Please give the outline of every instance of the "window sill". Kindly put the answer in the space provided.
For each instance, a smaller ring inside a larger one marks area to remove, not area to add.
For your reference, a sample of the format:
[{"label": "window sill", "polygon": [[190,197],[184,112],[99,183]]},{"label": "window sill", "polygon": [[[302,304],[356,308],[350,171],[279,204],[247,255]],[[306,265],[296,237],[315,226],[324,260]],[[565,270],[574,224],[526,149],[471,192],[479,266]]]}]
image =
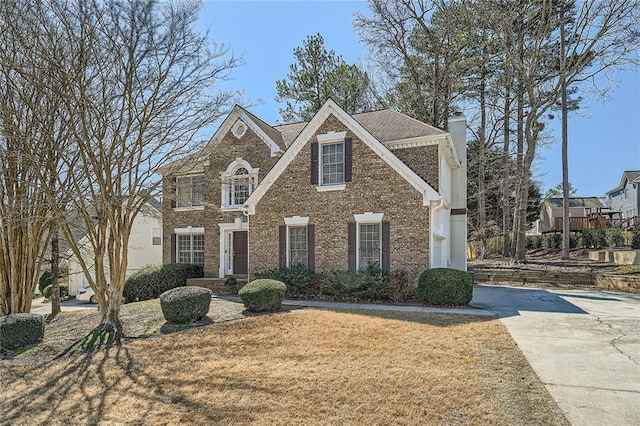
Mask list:
[{"label": "window sill", "polygon": [[191,207],[176,207],[172,209],[176,212],[187,211],[195,211],[204,210],[204,206],[193,206]]},{"label": "window sill", "polygon": [[316,188],[318,192],[336,191],[341,190],[345,190],[346,188],[346,184],[341,184],[333,185],[317,186]]},{"label": "window sill", "polygon": [[221,206],[220,209],[220,211],[225,211],[229,212],[236,211],[243,211],[243,207],[241,206]]}]

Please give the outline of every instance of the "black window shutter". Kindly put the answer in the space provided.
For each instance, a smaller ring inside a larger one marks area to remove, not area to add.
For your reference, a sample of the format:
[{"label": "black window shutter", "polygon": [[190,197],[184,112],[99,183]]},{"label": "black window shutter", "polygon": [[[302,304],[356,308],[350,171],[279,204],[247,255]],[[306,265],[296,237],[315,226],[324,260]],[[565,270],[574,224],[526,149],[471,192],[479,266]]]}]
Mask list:
[{"label": "black window shutter", "polygon": [[286,254],[287,240],[287,225],[280,225],[279,228],[279,267],[282,268],[286,267],[287,253]]},{"label": "black window shutter", "polygon": [[355,271],[356,269],[356,222],[349,222],[348,225],[348,271]]},{"label": "black window shutter", "polygon": [[307,269],[310,271],[315,271],[315,225],[310,223],[307,227],[307,234],[308,254]]},{"label": "black window shutter", "polygon": [[318,167],[319,147],[317,142],[311,142],[311,163],[310,180],[312,185],[318,185]]},{"label": "black window shutter", "polygon": [[176,235],[177,234],[173,233],[171,235],[171,242],[170,246],[171,254],[171,263],[176,263]]},{"label": "black window shutter", "polygon": [[345,138],[345,144],[344,148],[345,154],[344,158],[345,162],[344,166],[345,170],[344,175],[344,182],[348,182],[352,181],[352,138]]},{"label": "black window shutter", "polygon": [[170,196],[171,208],[175,208],[177,205],[176,201],[177,187],[177,178],[173,177],[175,178],[172,178],[170,192],[169,190]]},{"label": "black window shutter", "polygon": [[382,234],[381,232],[382,240],[382,264],[381,266],[382,272],[388,273],[390,270],[390,222],[386,221],[382,221]]}]

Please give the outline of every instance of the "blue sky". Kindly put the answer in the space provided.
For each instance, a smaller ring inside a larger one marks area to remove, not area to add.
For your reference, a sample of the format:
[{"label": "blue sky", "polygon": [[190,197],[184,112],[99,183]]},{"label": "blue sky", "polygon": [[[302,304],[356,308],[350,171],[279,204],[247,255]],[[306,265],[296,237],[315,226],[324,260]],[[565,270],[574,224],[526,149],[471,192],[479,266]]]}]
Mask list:
[{"label": "blue sky", "polygon": [[[201,29],[209,30],[212,41],[227,44],[234,55],[242,56],[244,64],[232,72],[231,78],[223,87],[243,90],[247,101],[257,105],[249,109],[267,123],[275,124],[279,117],[279,109],[283,106],[276,102],[275,80],[286,78],[290,64],[294,62],[293,49],[301,45],[306,36],[319,33],[324,37],[326,48],[340,54],[348,62],[366,63],[367,51],[352,27],[353,13],[357,11],[367,12],[367,3],[363,1],[221,1],[207,0],[198,23]],[[570,115],[569,132],[569,177],[580,196],[601,196],[618,185],[623,170],[640,170],[640,70],[622,72],[613,76],[616,82],[606,101],[596,98],[586,99],[578,113]],[[539,149],[540,156],[535,173],[543,185],[543,192],[562,181],[560,135],[560,125],[557,119],[548,129],[552,140],[550,146]]]}]

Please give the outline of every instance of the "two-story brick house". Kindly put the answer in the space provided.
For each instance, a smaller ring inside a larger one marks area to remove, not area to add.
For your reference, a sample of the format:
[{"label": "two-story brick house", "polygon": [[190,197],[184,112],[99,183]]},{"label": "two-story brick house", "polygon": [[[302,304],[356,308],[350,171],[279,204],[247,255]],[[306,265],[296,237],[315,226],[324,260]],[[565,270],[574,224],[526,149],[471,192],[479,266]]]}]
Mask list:
[{"label": "two-story brick house", "polygon": [[203,152],[164,170],[164,262],[190,262],[203,264],[206,277],[253,274],[265,270],[299,263],[316,271],[361,269],[374,262],[386,270],[403,269],[421,271],[429,267],[448,266],[466,271],[466,123],[463,117],[450,121],[450,134],[391,110],[385,110],[349,115],[330,99],[309,122],[271,126],[237,105],[220,126]]}]

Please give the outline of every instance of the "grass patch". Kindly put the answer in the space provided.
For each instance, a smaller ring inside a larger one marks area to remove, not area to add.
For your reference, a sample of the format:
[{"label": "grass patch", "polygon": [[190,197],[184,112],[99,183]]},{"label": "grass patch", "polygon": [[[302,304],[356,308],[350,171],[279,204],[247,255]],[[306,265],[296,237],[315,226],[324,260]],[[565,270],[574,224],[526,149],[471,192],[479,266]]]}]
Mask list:
[{"label": "grass patch", "polygon": [[[21,365],[21,357],[0,362],[0,424],[342,424],[472,424],[476,425],[549,424],[568,424],[499,320],[468,316],[378,311],[339,311],[305,309],[263,315],[165,334],[148,324],[135,326],[154,338],[124,340],[124,345],[90,353],[78,353],[43,364]],[[131,320],[123,310],[123,324],[131,326]],[[243,316],[241,304],[237,312],[226,316]],[[210,323],[222,318],[209,315]],[[210,314],[216,311],[213,300]],[[219,309],[233,309],[218,304]]]}]

